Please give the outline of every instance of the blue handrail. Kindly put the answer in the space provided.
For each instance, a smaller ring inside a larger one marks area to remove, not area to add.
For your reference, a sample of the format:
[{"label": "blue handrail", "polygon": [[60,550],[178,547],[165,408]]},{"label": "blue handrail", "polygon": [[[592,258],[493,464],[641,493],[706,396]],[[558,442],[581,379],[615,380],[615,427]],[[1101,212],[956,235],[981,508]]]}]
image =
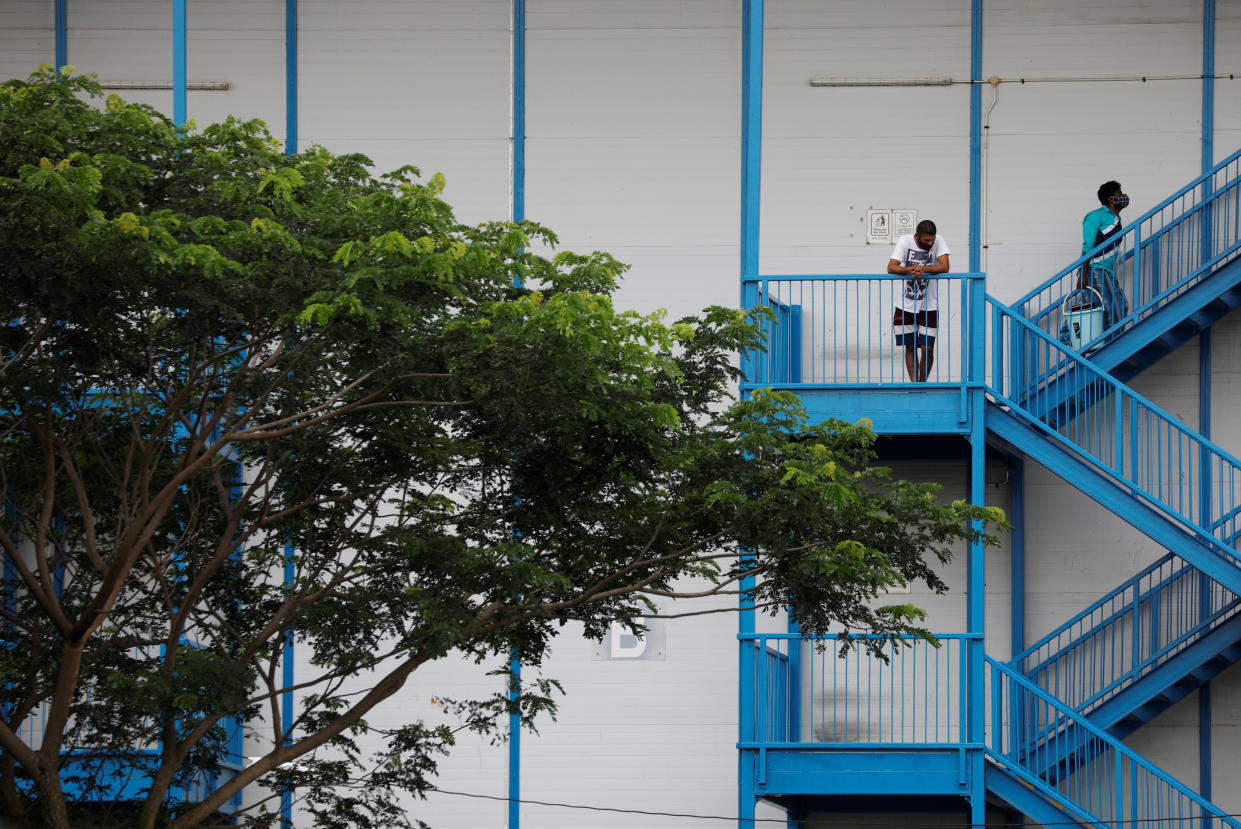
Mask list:
[{"label": "blue handrail", "polygon": [[1106,595],[1012,659],[1009,664],[1039,686],[1082,714],[1088,712],[1156,669],[1227,620],[1241,614],[1241,596],[1205,575],[1171,552]]},{"label": "blue handrail", "polygon": [[[761,657],[753,660],[753,676],[741,678],[753,688],[753,719],[745,726],[751,742],[762,745],[796,743],[803,746],[875,744],[932,745],[959,744],[964,740],[963,715],[968,684],[967,643],[982,637],[970,634],[937,634],[938,644],[911,636],[891,637],[860,635],[855,639],[884,640],[883,658],[858,644],[843,653],[838,647],[840,636],[803,637],[799,634],[753,634],[739,634],[742,647]],[[795,648],[801,649],[797,675],[792,674],[790,657]]]},{"label": "blue handrail", "polygon": [[[1134,496],[1164,512],[1233,564],[1241,564],[1232,545],[1241,527],[1235,507],[1241,500],[1241,462],[1221,447],[1191,429],[1031,323],[1018,312],[987,295],[991,321],[991,367],[988,391],[993,399],[1108,476],[1124,484]],[[1060,378],[1070,378],[1079,395],[1093,403],[1072,417],[1064,417],[1058,399],[1029,387],[1026,379],[1032,366]],[[1205,476],[1213,484],[1205,494],[1197,485]]]},{"label": "blue handrail", "polygon": [[[909,305],[902,297],[907,279],[885,274],[804,274],[755,276],[742,278],[745,309],[766,308],[770,312],[761,324],[767,343],[766,351],[743,354],[746,379],[743,389],[769,386],[807,388],[908,386],[905,348],[895,343],[894,312]],[[923,386],[959,387],[966,382],[971,324],[969,297],[971,284],[984,277],[976,273],[948,273],[926,280],[936,296],[934,315],[929,318],[921,308],[913,316],[922,335],[934,335],[933,363]]]},{"label": "blue handrail", "polygon": [[1182,294],[1221,265],[1241,255],[1241,150],[1237,151],[1126,226],[1116,236],[1080,257],[1011,305],[1046,334],[1056,337],[1062,322],[1061,308],[1067,296],[1079,287],[1079,273],[1088,262],[1105,251],[1116,254],[1115,277],[1130,305],[1127,313],[1116,312],[1112,324],[1095,339],[1096,343],[1156,312],[1165,303]]},{"label": "blue handrail", "polygon": [[1108,824],[1116,827],[1177,821],[1212,818],[1232,827],[1240,826],[1234,819],[1097,726],[1005,664],[985,656],[986,674],[990,686],[991,716],[986,741],[987,757],[1002,765],[1041,794],[1094,824]]}]

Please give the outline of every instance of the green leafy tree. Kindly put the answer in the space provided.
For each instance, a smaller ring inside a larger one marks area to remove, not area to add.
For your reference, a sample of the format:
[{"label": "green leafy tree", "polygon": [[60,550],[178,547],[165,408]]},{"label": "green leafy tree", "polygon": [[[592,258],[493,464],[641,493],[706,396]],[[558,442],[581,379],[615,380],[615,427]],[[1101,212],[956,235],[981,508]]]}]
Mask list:
[{"label": "green leafy tree", "polygon": [[[923,633],[916,609],[872,602],[883,589],[916,579],[943,590],[931,565],[999,515],[963,504],[939,505],[930,486],[894,481],[873,465],[872,434],[863,425],[808,423],[794,396],[771,392],[732,402],[735,353],[762,346],[754,318],[718,306],[677,322],[615,309],[610,297],[624,268],[606,253],[541,255],[556,239],[534,222],[460,225],[440,195],[444,179],[406,168],[376,179],[364,157],[313,150],[286,157],[259,122],[234,121],[182,131],[154,110],[100,95],[94,82],[49,70],[0,86],[0,477],[4,579],[0,624],[0,810],[17,825],[206,826],[243,786],[268,787],[242,821],[269,825],[279,792],[290,786],[324,826],[393,822],[399,792],[424,792],[456,730],[412,721],[388,732],[381,758],[357,750],[368,716],[426,663],[450,657],[502,664],[511,650],[537,668],[559,626],[574,620],[597,638],[617,619],[636,625],[655,599],[737,593],[749,575],[758,607],[791,606],[804,629]],[[294,727],[282,731],[284,643],[292,632],[311,669],[297,676]],[[462,726],[486,732],[509,707],[499,681],[495,698],[455,701]],[[553,679],[526,684],[515,706],[527,722],[553,706]],[[229,767],[228,731],[246,721],[254,762]]]}]

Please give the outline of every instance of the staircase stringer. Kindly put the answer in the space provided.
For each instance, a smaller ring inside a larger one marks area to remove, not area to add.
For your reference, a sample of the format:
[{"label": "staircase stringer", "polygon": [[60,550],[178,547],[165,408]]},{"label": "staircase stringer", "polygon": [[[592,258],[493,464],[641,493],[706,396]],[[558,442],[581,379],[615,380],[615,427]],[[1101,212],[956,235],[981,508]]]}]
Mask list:
[{"label": "staircase stringer", "polygon": [[1102,473],[1081,455],[1065,448],[1013,414],[992,403],[986,409],[986,427],[989,433],[1001,439],[1026,456],[1036,461],[1166,549],[1174,552],[1235,592],[1241,592],[1241,564],[1235,556],[1227,554],[1199,533],[1191,533],[1179,522],[1173,520],[1163,512],[1134,497],[1129,489],[1113,477]]}]

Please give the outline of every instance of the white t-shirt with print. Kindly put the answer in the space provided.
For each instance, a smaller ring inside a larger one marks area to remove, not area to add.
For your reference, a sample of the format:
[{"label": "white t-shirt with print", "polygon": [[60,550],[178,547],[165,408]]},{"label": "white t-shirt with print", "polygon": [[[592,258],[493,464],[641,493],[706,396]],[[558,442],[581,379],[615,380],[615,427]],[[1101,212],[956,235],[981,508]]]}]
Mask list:
[{"label": "white t-shirt with print", "polygon": [[[941,255],[951,254],[944,237],[938,235],[929,250],[923,250],[917,245],[914,235],[910,234],[900,237],[889,259],[898,261],[903,267],[918,263],[928,266],[936,264]],[[920,279],[905,279],[902,284],[901,309],[910,312],[937,310],[937,293],[936,280],[932,276]]]}]

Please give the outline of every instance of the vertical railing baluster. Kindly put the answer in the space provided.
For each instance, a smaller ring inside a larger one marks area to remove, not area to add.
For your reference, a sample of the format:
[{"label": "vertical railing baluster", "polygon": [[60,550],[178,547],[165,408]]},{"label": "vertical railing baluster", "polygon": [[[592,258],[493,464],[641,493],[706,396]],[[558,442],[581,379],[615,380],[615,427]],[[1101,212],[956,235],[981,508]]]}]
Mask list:
[{"label": "vertical railing baluster", "polygon": [[[767,661],[767,638],[760,638],[752,642],[757,647],[756,664],[756,672],[757,688],[755,697],[757,704],[765,709],[770,708],[766,693]],[[756,742],[764,745],[767,741],[767,722],[768,710],[756,712],[755,720],[758,732],[756,736]]]}]

